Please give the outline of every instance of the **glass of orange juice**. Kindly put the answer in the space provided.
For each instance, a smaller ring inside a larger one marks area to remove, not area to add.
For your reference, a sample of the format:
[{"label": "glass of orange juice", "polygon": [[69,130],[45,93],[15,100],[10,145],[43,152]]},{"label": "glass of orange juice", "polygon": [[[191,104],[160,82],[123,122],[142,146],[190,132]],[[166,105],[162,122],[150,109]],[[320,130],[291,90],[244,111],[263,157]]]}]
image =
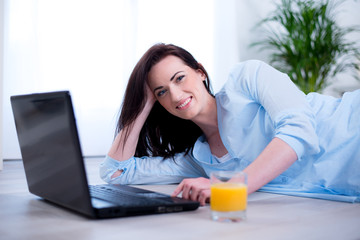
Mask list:
[{"label": "glass of orange juice", "polygon": [[246,219],[247,199],[247,176],[245,172],[239,171],[216,171],[211,173],[210,177],[211,187],[210,205],[211,211],[211,216],[213,220],[223,222],[240,222]]}]

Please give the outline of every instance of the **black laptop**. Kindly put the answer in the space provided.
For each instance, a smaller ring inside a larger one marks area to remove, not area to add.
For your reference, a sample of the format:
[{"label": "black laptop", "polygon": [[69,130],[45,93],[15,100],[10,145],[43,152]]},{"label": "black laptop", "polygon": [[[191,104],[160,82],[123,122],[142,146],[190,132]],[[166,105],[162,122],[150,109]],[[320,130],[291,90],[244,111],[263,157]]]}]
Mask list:
[{"label": "black laptop", "polygon": [[200,203],[159,193],[124,185],[113,185],[109,184],[89,186],[87,180],[86,174],[70,93],[66,91],[11,96],[11,101],[27,182],[30,192],[44,199],[61,206],[93,218],[104,218],[163,213],[196,210]]}]

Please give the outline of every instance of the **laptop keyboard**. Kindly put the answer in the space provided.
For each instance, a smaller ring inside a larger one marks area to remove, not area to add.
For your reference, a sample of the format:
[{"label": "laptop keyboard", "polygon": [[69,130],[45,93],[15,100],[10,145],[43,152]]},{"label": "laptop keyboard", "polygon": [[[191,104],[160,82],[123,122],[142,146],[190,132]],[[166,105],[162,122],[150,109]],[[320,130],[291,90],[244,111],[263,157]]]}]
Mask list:
[{"label": "laptop keyboard", "polygon": [[[160,204],[169,203],[169,201],[165,199],[154,198],[157,194],[158,193],[150,193],[150,195],[138,194],[125,191],[118,189],[107,188],[106,186],[89,186],[90,194],[93,197],[105,200],[125,206],[137,206],[156,205]],[[159,196],[166,196],[164,195],[158,194]]]}]

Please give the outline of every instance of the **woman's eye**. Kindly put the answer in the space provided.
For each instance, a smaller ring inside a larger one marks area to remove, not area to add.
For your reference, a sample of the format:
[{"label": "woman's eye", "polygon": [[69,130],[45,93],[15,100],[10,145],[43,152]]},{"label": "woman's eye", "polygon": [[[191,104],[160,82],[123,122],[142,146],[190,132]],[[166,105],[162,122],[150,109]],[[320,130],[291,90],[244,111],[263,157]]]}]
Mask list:
[{"label": "woman's eye", "polygon": [[177,79],[177,81],[181,81],[185,76],[186,75],[180,75],[182,76],[177,77],[176,81]]},{"label": "woman's eye", "polygon": [[165,94],[166,90],[160,90],[162,91],[158,91],[157,96],[160,97]]}]

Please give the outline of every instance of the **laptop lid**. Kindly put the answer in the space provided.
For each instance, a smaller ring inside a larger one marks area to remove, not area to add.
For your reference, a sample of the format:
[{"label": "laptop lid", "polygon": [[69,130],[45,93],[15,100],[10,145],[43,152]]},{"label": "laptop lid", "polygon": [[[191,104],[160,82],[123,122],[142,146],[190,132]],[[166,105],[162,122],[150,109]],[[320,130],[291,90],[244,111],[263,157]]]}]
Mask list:
[{"label": "laptop lid", "polygon": [[69,91],[56,92],[15,96],[11,96],[11,103],[20,147],[28,186],[30,192],[54,203],[90,216],[94,215],[90,197],[82,155]]}]

